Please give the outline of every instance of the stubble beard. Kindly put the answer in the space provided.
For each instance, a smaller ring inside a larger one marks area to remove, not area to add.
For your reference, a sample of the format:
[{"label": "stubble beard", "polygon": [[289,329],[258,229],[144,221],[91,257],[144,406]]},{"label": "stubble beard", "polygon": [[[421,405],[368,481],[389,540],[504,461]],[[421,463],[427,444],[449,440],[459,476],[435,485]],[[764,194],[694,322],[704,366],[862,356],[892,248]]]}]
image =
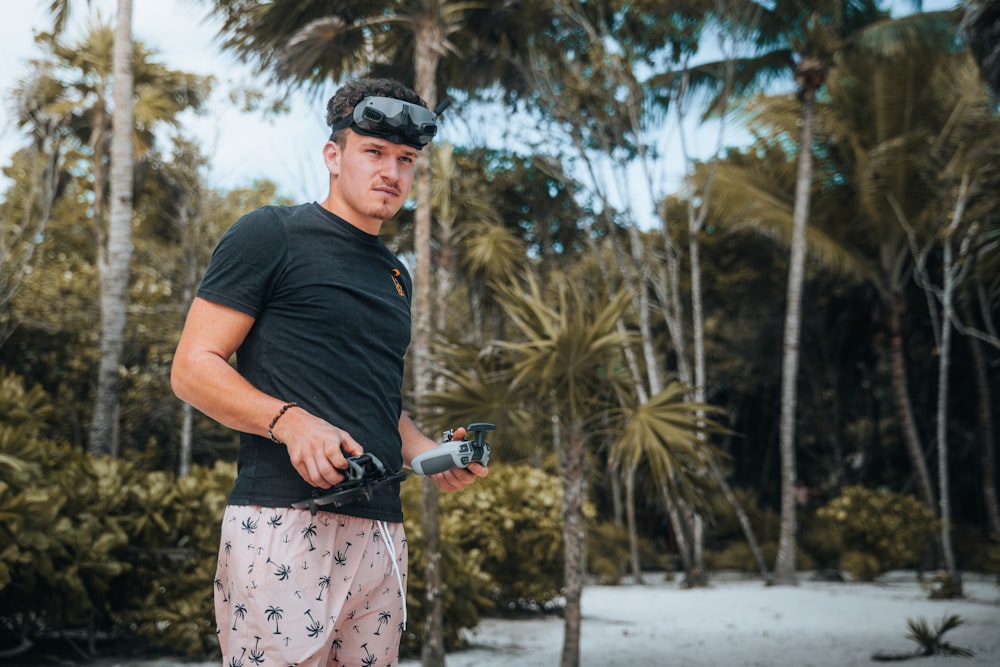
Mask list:
[{"label": "stubble beard", "polygon": [[385,203],[381,204],[373,205],[365,212],[369,217],[377,219],[383,222],[393,217],[398,210],[398,207],[393,207]]},{"label": "stubble beard", "polygon": [[[379,200],[371,204],[366,213],[371,217],[383,221],[383,222],[393,217],[398,211],[402,204],[396,205],[385,200]],[[376,185],[372,188],[376,190],[380,187],[385,186],[391,187],[397,192],[401,192],[397,183],[387,183],[383,182]],[[395,201],[402,201],[401,196]]]}]

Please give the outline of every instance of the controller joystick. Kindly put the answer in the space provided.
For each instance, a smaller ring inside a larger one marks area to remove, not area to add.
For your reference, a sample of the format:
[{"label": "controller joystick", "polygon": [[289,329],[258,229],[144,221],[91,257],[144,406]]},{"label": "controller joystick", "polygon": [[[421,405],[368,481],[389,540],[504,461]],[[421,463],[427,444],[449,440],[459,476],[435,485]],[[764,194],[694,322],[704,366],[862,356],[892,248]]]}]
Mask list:
[{"label": "controller joystick", "polygon": [[473,423],[466,427],[467,435],[472,434],[473,438],[460,441],[452,441],[453,431],[447,431],[443,434],[442,443],[439,447],[422,453],[415,457],[410,465],[415,474],[427,476],[437,474],[458,467],[467,468],[469,464],[475,462],[487,467],[489,460],[490,446],[486,439],[486,432],[496,430],[496,425],[489,423]]}]

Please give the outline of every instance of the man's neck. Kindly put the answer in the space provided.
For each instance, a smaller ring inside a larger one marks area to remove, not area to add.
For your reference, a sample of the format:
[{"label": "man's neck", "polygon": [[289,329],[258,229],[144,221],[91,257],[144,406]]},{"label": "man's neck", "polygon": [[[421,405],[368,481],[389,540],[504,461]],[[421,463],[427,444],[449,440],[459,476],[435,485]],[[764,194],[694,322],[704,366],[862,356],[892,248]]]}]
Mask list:
[{"label": "man's neck", "polygon": [[361,216],[357,214],[351,215],[346,214],[345,207],[334,195],[330,194],[325,201],[319,202],[322,207],[351,225],[366,233],[374,236],[378,236],[384,221],[379,219],[366,216]]}]

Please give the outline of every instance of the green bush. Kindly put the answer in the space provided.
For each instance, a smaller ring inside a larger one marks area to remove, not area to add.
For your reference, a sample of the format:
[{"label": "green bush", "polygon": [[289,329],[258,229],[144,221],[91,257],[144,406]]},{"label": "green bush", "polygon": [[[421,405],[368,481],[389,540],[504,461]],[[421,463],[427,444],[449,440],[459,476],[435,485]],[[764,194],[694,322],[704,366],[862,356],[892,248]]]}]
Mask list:
[{"label": "green bush", "polygon": [[623,525],[611,522],[588,522],[587,530],[586,557],[587,570],[600,584],[607,585],[619,584],[629,569],[630,554],[627,528]]},{"label": "green bush", "polygon": [[[720,492],[709,496],[711,519],[706,532],[706,547],[724,549],[732,542],[742,542],[746,539],[738,517],[731,503]],[[746,489],[734,488],[733,492],[738,502],[745,513],[754,529],[756,538],[760,543],[778,540],[780,529],[780,517],[773,509],[761,508],[756,494]]]},{"label": "green bush", "polygon": [[142,471],[128,461],[90,456],[81,450],[40,437],[45,421],[52,413],[48,399],[39,388],[25,389],[20,379],[4,375],[0,379],[0,545],[0,633],[11,638],[6,643],[80,631],[93,643],[96,636],[129,640],[144,639],[148,645],[200,656],[217,651],[211,596],[222,508],[235,475],[235,466],[221,464],[210,470],[195,468],[190,476],[180,480],[170,473]]},{"label": "green bush", "polygon": [[842,494],[818,510],[816,517],[828,526],[838,543],[842,546],[841,567],[851,576],[861,580],[869,580],[888,570],[914,566],[923,558],[936,530],[937,522],[933,512],[923,505],[914,496],[881,490],[877,491],[858,486],[845,488]]},{"label": "green bush", "polygon": [[217,651],[212,584],[214,580],[220,537],[220,524],[227,497],[235,478],[235,464],[217,462],[213,468],[194,466],[188,476],[177,480],[172,474],[161,472],[147,473],[144,484],[129,487],[124,515],[130,517],[129,531],[136,549],[131,553],[133,567],[122,579],[123,588],[132,592],[121,600],[117,619],[124,635],[143,639],[151,645],[194,656],[212,655]]},{"label": "green bush", "polygon": [[887,569],[883,566],[878,557],[869,552],[851,550],[844,553],[841,558],[841,569],[855,581],[869,582],[874,581],[876,577]]},{"label": "green bush", "polygon": [[945,600],[961,598],[964,596],[963,584],[960,576],[953,576],[946,572],[940,572],[923,583],[923,587],[927,590],[929,599]]},{"label": "green bush", "polygon": [[[629,536],[626,526],[618,523],[597,521],[588,517],[587,526],[586,557],[587,574],[603,585],[616,585],[621,583],[624,576],[631,573]],[[655,542],[641,535],[638,538],[639,563],[643,571],[653,570],[665,572],[669,578],[676,568],[675,558],[664,548],[658,548]]]},{"label": "green bush", "polygon": [[[712,499],[712,520],[706,532],[705,565],[709,571],[727,570],[751,574],[760,574],[760,568],[750,548],[736,512],[730,502],[721,494],[713,494]],[[774,510],[760,507],[756,494],[744,489],[733,489],[738,502],[749,519],[765,561],[769,565],[775,562],[780,526],[780,518]]]},{"label": "green bush", "polygon": [[465,491],[447,496],[446,507],[456,530],[457,547],[464,550],[479,549],[484,555],[483,568],[491,577],[493,585],[489,593],[491,608],[503,611],[543,609],[561,594],[563,575],[561,500],[561,488],[558,478],[532,467],[519,465],[499,467],[490,472],[490,476]]},{"label": "green bush", "polygon": [[[444,613],[445,646],[449,649],[462,647],[461,629],[474,627],[479,621],[479,610],[490,603],[485,593],[492,587],[492,578],[483,568],[484,554],[478,549],[462,550],[455,544],[456,526],[447,512],[447,496],[441,495],[441,538],[442,550],[440,567],[444,584],[442,594]],[[401,489],[408,554],[407,595],[408,622],[401,641],[401,656],[419,655],[426,626],[426,556],[424,550],[425,543],[421,515],[421,478],[412,476],[403,482]]]},{"label": "green bush", "polygon": [[[528,466],[504,466],[491,470],[489,476],[460,493],[440,494],[441,533],[446,639],[448,649],[461,646],[460,630],[477,626],[480,613],[495,610],[506,612],[547,607],[559,595],[562,582],[561,529],[560,510],[561,494],[558,479]],[[412,477],[401,485],[409,553],[408,610],[411,621],[404,640],[406,652],[414,652],[419,645],[423,626],[414,620],[425,618],[425,564],[420,479]]]},{"label": "green bush", "polygon": [[85,627],[106,618],[110,610],[106,601],[116,579],[129,569],[129,563],[120,556],[129,539],[113,508],[116,502],[100,462],[71,447],[41,437],[45,421],[53,411],[47,397],[37,386],[27,390],[16,376],[0,375],[0,542],[4,545],[0,554],[0,628],[28,637],[41,628]]},{"label": "green bush", "polygon": [[[746,539],[729,542],[724,548],[705,552],[705,558],[706,568],[711,571],[717,571],[724,570],[756,575],[760,573],[760,569]],[[775,562],[777,551],[777,542],[770,541],[759,545],[766,564],[771,564]]]},{"label": "green bush", "polygon": [[[38,388],[26,389],[19,378],[0,375],[0,647],[72,633],[118,641],[203,658],[217,653],[212,594],[222,513],[235,475],[235,465],[218,463],[212,468],[196,467],[183,479],[164,471],[145,471],[130,461],[91,456],[78,449],[41,437],[52,410],[46,394]],[[558,479],[530,467],[503,466],[461,493],[440,494],[446,642],[449,649],[461,646],[461,629],[476,626],[483,611],[547,609],[558,599],[562,587],[561,494]],[[410,623],[401,647],[404,655],[419,649],[424,616],[424,561],[419,478],[411,478],[402,484],[410,560],[408,602]]]}]

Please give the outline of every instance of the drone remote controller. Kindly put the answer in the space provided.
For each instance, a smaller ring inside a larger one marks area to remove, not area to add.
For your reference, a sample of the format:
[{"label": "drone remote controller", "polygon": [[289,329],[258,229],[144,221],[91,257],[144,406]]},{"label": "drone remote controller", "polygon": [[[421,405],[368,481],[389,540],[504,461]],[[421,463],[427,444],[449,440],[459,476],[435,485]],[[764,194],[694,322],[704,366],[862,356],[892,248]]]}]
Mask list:
[{"label": "drone remote controller", "polygon": [[453,431],[446,431],[443,436],[441,446],[420,454],[413,459],[411,467],[416,474],[427,476],[437,474],[458,467],[466,468],[470,463],[475,462],[487,467],[489,460],[490,446],[486,439],[486,432],[496,430],[496,425],[489,423],[473,423],[466,427],[467,433],[473,435],[473,439],[460,441],[452,441]]},{"label": "drone remote controller", "polygon": [[338,507],[359,499],[371,500],[374,489],[384,485],[399,481],[409,474],[405,471],[394,473],[387,471],[381,461],[373,454],[366,453],[347,459],[347,468],[343,470],[344,481],[324,491],[317,489],[310,498],[292,504],[292,507],[299,509],[309,509],[314,516],[321,506]]}]

